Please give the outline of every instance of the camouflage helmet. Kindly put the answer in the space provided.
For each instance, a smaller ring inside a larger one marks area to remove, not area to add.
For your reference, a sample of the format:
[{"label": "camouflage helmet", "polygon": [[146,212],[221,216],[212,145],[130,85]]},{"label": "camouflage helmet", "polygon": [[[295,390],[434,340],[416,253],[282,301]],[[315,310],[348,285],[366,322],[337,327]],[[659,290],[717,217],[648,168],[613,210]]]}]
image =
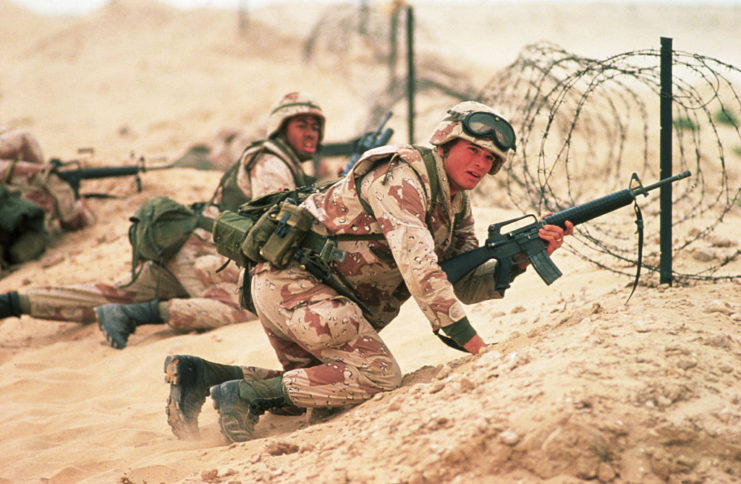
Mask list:
[{"label": "camouflage helmet", "polygon": [[267,138],[273,137],[279,133],[286,120],[292,117],[303,114],[316,116],[320,121],[319,140],[320,144],[322,142],[326,120],[320,106],[316,103],[311,95],[301,92],[295,91],[284,95],[272,108],[267,123]]},{"label": "camouflage helmet", "polygon": [[[503,161],[507,159],[508,151],[515,151],[515,134],[508,122],[495,113],[490,107],[476,101],[466,101],[460,103],[448,110],[446,115],[433,132],[429,141],[433,146],[441,146],[457,138],[462,138],[493,153]],[[492,124],[481,125],[487,132],[482,135],[477,135],[470,129],[469,118],[477,113],[485,113],[487,118]],[[496,174],[503,164],[494,162],[488,174]]]}]

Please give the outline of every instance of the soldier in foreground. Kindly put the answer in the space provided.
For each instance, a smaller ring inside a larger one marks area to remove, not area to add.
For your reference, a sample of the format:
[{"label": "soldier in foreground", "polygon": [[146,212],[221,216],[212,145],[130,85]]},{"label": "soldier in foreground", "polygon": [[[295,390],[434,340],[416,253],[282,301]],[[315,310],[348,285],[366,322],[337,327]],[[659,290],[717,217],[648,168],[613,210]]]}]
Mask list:
[{"label": "soldier in foreground", "polygon": [[[232,264],[217,272],[227,261],[216,252],[208,231],[197,227],[177,253],[163,265],[152,261],[146,262],[132,284],[132,276],[128,274],[115,284],[94,283],[66,286],[36,287],[0,295],[0,319],[28,314],[35,318],[86,323],[97,320],[109,344],[115,348],[122,349],[137,326],[145,324],[166,324],[179,331],[207,330],[226,325],[249,321],[256,317],[249,312],[241,310],[239,300],[240,272]],[[281,98],[270,112],[266,139],[251,145],[223,179],[215,194],[214,205],[208,208],[206,214],[213,215],[224,209],[234,210],[242,203],[255,196],[283,188],[294,188],[305,183],[308,176],[302,168],[302,163],[312,159],[319,148],[324,133],[325,119],[321,109],[308,94],[293,92]]]},{"label": "soldier in foreground", "polygon": [[[179,379],[171,380],[168,421],[177,437],[197,433],[197,417],[209,392],[219,416],[221,431],[230,442],[251,439],[254,425],[263,411],[284,412],[291,408],[338,407],[357,404],[400,385],[402,376],[399,366],[378,333],[396,317],[403,302],[413,296],[434,330],[446,333],[448,343],[476,355],[486,346],[466,317],[463,305],[504,296],[495,289],[496,260],[483,264],[452,286],[438,262],[478,247],[468,191],[473,190],[486,175],[498,173],[516,144],[513,128],[489,107],[469,100],[450,109],[430,137],[431,147],[405,146],[380,148],[367,152],[348,175],[325,191],[310,196],[301,205],[313,218],[310,235],[334,238],[341,255],[328,262],[326,278],[307,272],[306,265],[294,260],[281,270],[266,261],[253,269],[251,292],[256,311],[282,366],[282,371],[219,364],[188,355],[168,356],[165,369],[178,361]],[[573,225],[566,223],[567,230],[551,225],[544,226],[537,235],[546,242],[549,255],[561,246],[564,236],[573,232]],[[512,280],[526,269],[529,262],[522,257],[511,271]]]}]

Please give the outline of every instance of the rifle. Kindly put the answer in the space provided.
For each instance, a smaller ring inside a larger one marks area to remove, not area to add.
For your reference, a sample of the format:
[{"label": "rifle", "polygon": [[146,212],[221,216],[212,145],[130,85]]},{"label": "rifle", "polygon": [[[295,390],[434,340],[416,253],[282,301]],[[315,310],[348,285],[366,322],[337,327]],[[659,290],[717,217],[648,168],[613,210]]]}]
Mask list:
[{"label": "rifle", "polygon": [[[690,176],[690,171],[686,171],[661,180],[647,187],[643,187],[637,175],[633,174],[628,188],[574,207],[569,208],[548,216],[539,221],[532,214],[519,217],[503,222],[490,225],[488,229],[488,238],[483,246],[439,263],[450,282],[454,284],[479,265],[491,259],[497,259],[498,263],[495,275],[496,290],[502,290],[508,288],[511,281],[511,270],[514,255],[522,254],[529,260],[542,280],[549,285],[562,275],[549,256],[546,249],[547,243],[538,236],[539,229],[546,224],[550,224],[565,228],[565,222],[569,221],[577,225],[606,214],[634,202],[636,211],[639,236],[639,246],[636,284],[640,274],[642,242],[642,218],[636,199],[638,195],[648,196],[649,191]],[[534,219],[532,223],[504,234],[501,233],[502,227],[530,217]],[[637,187],[631,188],[633,180],[637,183]]]},{"label": "rifle", "polygon": [[[175,166],[174,164],[146,166],[144,156],[140,156],[136,164],[131,166],[105,167],[98,167],[80,168],[81,164],[79,160],[75,160],[64,162],[57,158],[53,158],[48,162],[51,167],[50,172],[65,180],[73,189],[76,199],[80,199],[80,184],[81,180],[128,176],[135,176],[138,193],[142,190],[141,180],[138,174],[151,170],[158,170],[171,168]],[[111,196],[106,194],[89,194],[83,196],[104,198]],[[73,170],[61,170],[60,168],[66,167],[72,165],[79,167]]]},{"label": "rifle", "polygon": [[365,151],[377,147],[386,145],[394,132],[391,128],[383,128],[392,115],[390,110],[384,117],[377,129],[373,132],[364,133],[357,142],[353,153],[349,161],[341,171],[339,176],[345,176],[358,161]]}]

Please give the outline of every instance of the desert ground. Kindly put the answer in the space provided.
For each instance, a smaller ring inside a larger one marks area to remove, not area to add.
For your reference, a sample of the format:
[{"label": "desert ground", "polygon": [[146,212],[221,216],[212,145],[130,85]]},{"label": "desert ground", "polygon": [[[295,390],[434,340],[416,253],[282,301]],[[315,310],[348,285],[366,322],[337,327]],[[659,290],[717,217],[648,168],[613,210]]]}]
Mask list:
[{"label": "desert ground", "polygon": [[[157,325],[139,327],[123,351],[108,347],[97,326],[36,320],[27,316],[0,320],[0,483],[464,483],[741,483],[741,261],[738,256],[741,210],[736,204],[725,213],[701,251],[684,251],[675,261],[680,268],[717,263],[727,254],[735,254],[715,278],[659,283],[655,272],[646,271],[628,304],[632,278],[597,266],[569,250],[570,241],[553,258],[565,275],[547,287],[532,269],[516,280],[504,298],[467,307],[470,319],[489,346],[481,356],[465,355],[440,344],[412,300],[383,334],[406,375],[401,388],[325,418],[263,416],[253,441],[228,445],[220,435],[216,413],[207,400],[200,418],[202,440],[181,442],[169,431],[164,410],[169,388],[163,378],[163,360],[169,353],[194,354],[217,362],[279,367],[258,322],[234,325],[199,334],[180,334]],[[175,160],[194,144],[210,142],[221,129],[235,127],[259,137],[268,108],[285,92],[299,89],[314,94],[327,115],[327,142],[347,140],[374,126],[373,108],[394,109],[395,142],[409,141],[404,102],[389,92],[390,79],[400,75],[378,59],[387,32],[372,29],[389,23],[391,5],[372,1],[368,36],[356,35],[357,5],[325,7],[312,1],[248,10],[241,23],[236,11],[204,9],[183,11],[150,0],[115,0],[84,17],[46,17],[0,0],[0,124],[30,130],[39,140],[47,158],[79,159],[79,148],[95,149],[84,161],[92,166],[121,166],[136,158]],[[741,8],[597,3],[456,5],[452,2],[414,5],[419,74],[446,84],[451,89],[419,94],[414,142],[422,142],[457,94],[473,96],[530,43],[547,41],[584,56],[604,57],[638,49],[658,49],[660,36],[673,37],[675,48],[741,66],[738,38]],[[0,292],[37,285],[116,280],[129,269],[128,218],[149,196],[165,195],[187,203],[209,198],[221,172],[176,168],[142,173],[140,192],[133,177],[83,181],[82,192],[113,194],[115,199],[88,199],[98,218],[95,226],[57,236],[42,258],[1,275]],[[502,194],[479,192],[473,200],[482,241],[489,224],[522,214]],[[727,146],[724,172],[733,195],[741,184],[739,138]],[[699,211],[695,222],[700,231],[714,216]],[[709,182],[718,168],[708,164],[703,172]],[[596,138],[596,151],[611,149]]]}]

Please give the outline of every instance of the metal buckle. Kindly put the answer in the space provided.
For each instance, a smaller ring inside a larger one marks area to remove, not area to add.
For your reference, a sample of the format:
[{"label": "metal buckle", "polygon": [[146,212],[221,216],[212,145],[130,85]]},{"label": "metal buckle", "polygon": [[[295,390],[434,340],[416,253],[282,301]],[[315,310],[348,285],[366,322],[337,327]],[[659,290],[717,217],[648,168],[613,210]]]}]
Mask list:
[{"label": "metal buckle", "polygon": [[327,237],[324,242],[323,246],[319,252],[320,259],[327,263],[332,260],[334,260],[340,263],[344,262],[346,255],[345,251],[337,248],[337,243],[334,239]]}]

